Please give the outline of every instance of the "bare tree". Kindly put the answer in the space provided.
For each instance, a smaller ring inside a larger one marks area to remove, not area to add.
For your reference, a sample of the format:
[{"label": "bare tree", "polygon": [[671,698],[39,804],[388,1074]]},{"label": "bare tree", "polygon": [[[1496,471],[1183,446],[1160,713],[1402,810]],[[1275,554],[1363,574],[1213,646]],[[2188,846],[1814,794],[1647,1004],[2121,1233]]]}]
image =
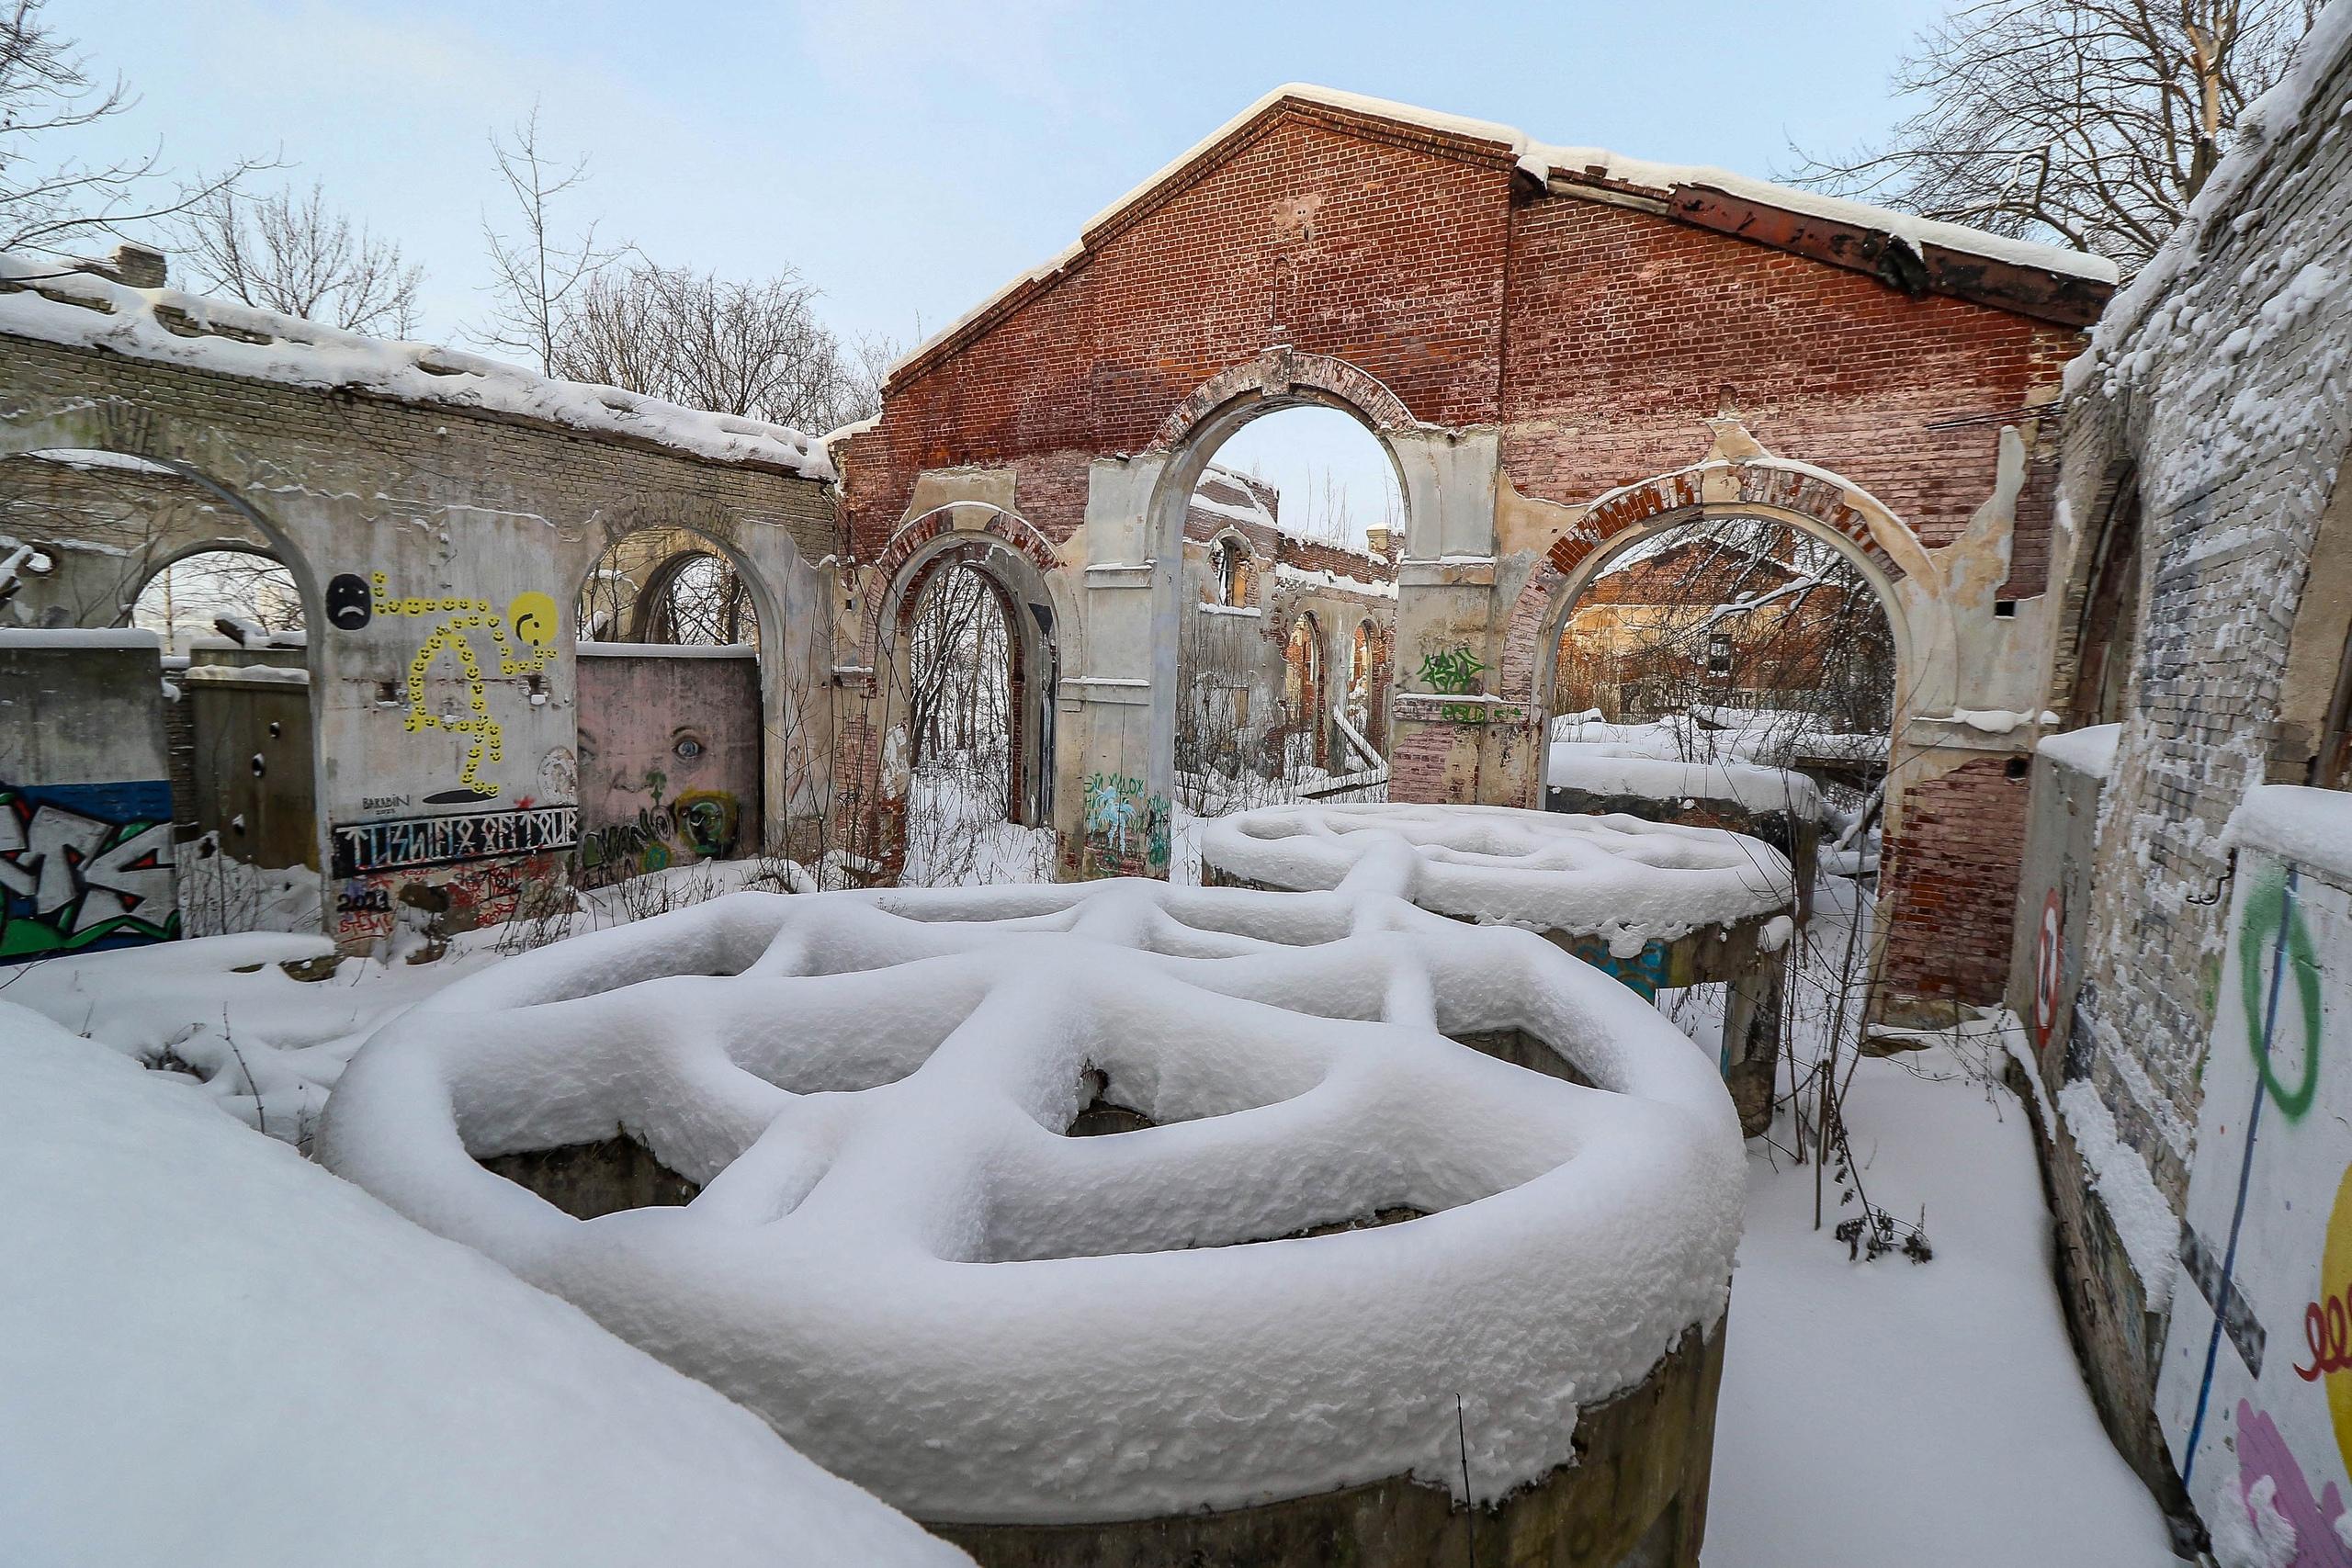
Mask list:
[{"label": "bare tree", "polygon": [[683,404],[810,430],[831,428],[845,405],[856,403],[860,363],[813,314],[818,291],[789,268],[769,279],[749,283],[644,262],[595,274],[556,315],[550,369],[570,378],[617,386]]},{"label": "bare tree", "polygon": [[1925,33],[1894,72],[1894,91],[1922,102],[1885,142],[1840,159],[1805,156],[1792,177],[1807,186],[2011,236],[2054,240],[2112,258],[2127,276],[2143,265],[2179,220],[2231,141],[2245,107],[2276,81],[2317,9],[2317,0],[1970,0]]},{"label": "bare tree", "polygon": [[172,191],[160,185],[160,147],[139,156],[94,163],[60,148],[75,132],[127,111],[135,102],[120,77],[107,81],[95,74],[76,40],[58,36],[43,15],[45,0],[16,0],[0,10],[0,250],[61,254],[97,235],[181,213],[232,187],[243,176],[267,165],[261,160],[241,160],[219,173]]},{"label": "bare tree", "polygon": [[504,136],[492,134],[492,155],[515,209],[509,227],[502,228],[484,214],[481,227],[493,276],[490,288],[494,301],[491,320],[470,332],[479,343],[529,355],[545,374],[557,374],[557,349],[564,335],[565,318],[574,300],[621,253],[596,245],[596,223],[593,221],[569,244],[557,236],[553,209],[559,198],[586,179],[588,163],[583,155],[566,164],[540,145],[539,111],[536,102],[529,115]]},{"label": "bare tree", "polygon": [[407,337],[414,333],[422,268],[403,262],[399,245],[325,206],[321,186],[315,182],[305,195],[288,188],[260,198],[246,198],[229,189],[212,190],[173,226],[179,249],[199,286],[254,306],[357,332]]}]

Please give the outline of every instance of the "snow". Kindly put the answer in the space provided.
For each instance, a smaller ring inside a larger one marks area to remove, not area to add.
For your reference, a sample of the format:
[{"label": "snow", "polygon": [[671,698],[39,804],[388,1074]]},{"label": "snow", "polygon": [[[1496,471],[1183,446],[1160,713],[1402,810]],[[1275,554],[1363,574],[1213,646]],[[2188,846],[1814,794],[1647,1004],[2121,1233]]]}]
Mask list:
[{"label": "snow", "polygon": [[[1631,158],[1600,148],[1555,145],[1536,141],[1517,128],[1305,83],[1289,83],[1273,88],[1089,220],[1080,232],[1089,238],[1284,98],[1294,99],[1500,145],[1515,155],[1520,168],[1539,182],[1597,176],[1664,197],[1682,189],[1710,190],[1771,208],[1889,233],[1919,251],[1926,244],[2026,267],[2112,284],[2120,276],[2111,261],[2085,253],[1991,234],[1978,230],[1771,183],[1703,165],[1679,164]],[[1083,255],[1089,240],[1082,238],[1045,263],[1029,270],[899,358],[888,369],[891,377],[958,334],[1023,288],[1053,276]]]},{"label": "snow", "polygon": [[0,628],[0,649],[141,649],[161,651],[161,643],[155,632],[133,628]]},{"label": "snow", "polygon": [[[1489,1501],[1572,1459],[1577,1410],[1638,1382],[1691,1327],[1719,1321],[1738,1222],[1740,1134],[1713,1062],[1631,992],[1531,932],[1469,927],[1376,892],[1280,895],[1116,880],[1027,887],[741,896],[527,953],[459,983],[387,1025],[357,1054],[328,1109],[322,1160],[433,1230],[469,1243],[757,1411],[815,1460],[923,1517],[986,1522],[1137,1517],[1310,1494],[1407,1472],[1460,1493],[1455,1395],[1464,1403],[1471,1484]],[[576,1221],[469,1158],[607,1137],[619,1128],[704,1190],[692,1204]],[[1440,1037],[1521,1027],[1569,1057],[1596,1088],[1527,1072]],[[1160,1124],[1113,1136],[1058,1136],[1092,1091],[1089,1070],[1104,1075],[1102,1096]],[[1272,1239],[1397,1204],[1428,1217],[1311,1237]]]},{"label": "snow", "polygon": [[1552,745],[1546,779],[1547,787],[1572,789],[1605,795],[1630,795],[1654,800],[1704,799],[1726,800],[1753,811],[1785,811],[1801,819],[1820,815],[1819,789],[1802,773],[1737,762],[1717,763],[1679,761],[1610,754],[1600,749],[1568,743]]},{"label": "snow", "polygon": [[311,677],[307,668],[263,664],[238,665],[192,665],[184,671],[181,677],[184,682],[199,684],[212,682],[230,683],[256,682],[308,685]]},{"label": "snow", "polygon": [[[1726,1338],[1704,1568],[1983,1568],[1986,1564],[2064,1564],[2068,1568],[2150,1568],[2175,1561],[2160,1511],[2104,1435],[2073,1354],[2049,1263],[2051,1230],[2025,1110],[1968,1052],[1984,1043],[1963,1036],[1901,1059],[1852,1059],[1850,1026],[1842,1060],[1854,1073],[1844,1111],[1870,1197],[1906,1221],[1924,1212],[1935,1258],[1917,1266],[1897,1253],[1855,1263],[1826,1229],[1813,1229],[1815,1167],[1788,1162],[1792,1129],[1783,1108],[1770,1143],[1751,1145],[1747,1213]],[[1807,959],[1815,976],[1858,904],[1854,885],[1833,877],[1819,886]],[[1823,1050],[1828,999],[1816,986],[1799,985],[1792,1047],[1802,1076]],[[1842,1212],[1831,1182],[1825,1227]]]},{"label": "snow", "polygon": [[2078,1079],[2063,1085],[2056,1096],[2057,1106],[2144,1291],[2149,1312],[2161,1314],[2168,1306],[2178,1260],[2181,1219],[2159,1190],[2143,1156],[2121,1137],[2112,1112],[2089,1079]]},{"label": "snow", "polygon": [[9,1091],[0,1098],[0,1222],[10,1248],[0,1299],[0,1529],[12,1563],[466,1565],[950,1564],[969,1559],[789,1450],[749,1413],[601,1331],[582,1314],[466,1250],[421,1231],[284,1147],[234,1129],[189,1093],[0,1000]]},{"label": "snow", "polygon": [[1787,858],[1759,840],[1719,829],[1657,824],[1622,815],[1596,817],[1487,806],[1311,804],[1275,805],[1215,818],[1202,829],[1204,864],[1255,885],[1291,890],[1375,890],[1457,919],[1608,939],[1612,952],[1630,956],[1653,940],[1673,941],[1695,930],[1776,913],[1791,904],[1795,887]]},{"label": "snow", "polygon": [[1361,579],[1326,570],[1308,570],[1287,563],[1278,563],[1273,571],[1278,581],[1313,589],[1331,590],[1374,597],[1396,598],[1397,590],[1394,581]]},{"label": "snow", "polygon": [[179,478],[179,471],[161,463],[127,454],[102,450],[48,448],[31,451],[23,455],[28,458],[50,462],[86,471],[105,470],[139,474],[153,477]]},{"label": "snow", "polygon": [[131,288],[36,256],[0,254],[0,333],[246,378],[318,389],[356,390],[405,401],[524,416],[601,434],[633,436],[714,460],[768,464],[820,481],[836,477],[821,446],[797,431],[739,416],[692,410],[618,389],[554,379],[510,364],[451,348],[368,337],[238,303],[171,290]]},{"label": "snow", "polygon": [[2103,779],[2112,777],[2121,728],[2120,723],[2109,723],[2042,737],[2036,744],[2036,751],[2077,773]]},{"label": "snow", "polygon": [[2223,846],[2258,849],[2321,871],[2339,880],[2352,880],[2352,793],[2305,786],[2256,784],[2249,787],[2230,818],[2222,837]]}]

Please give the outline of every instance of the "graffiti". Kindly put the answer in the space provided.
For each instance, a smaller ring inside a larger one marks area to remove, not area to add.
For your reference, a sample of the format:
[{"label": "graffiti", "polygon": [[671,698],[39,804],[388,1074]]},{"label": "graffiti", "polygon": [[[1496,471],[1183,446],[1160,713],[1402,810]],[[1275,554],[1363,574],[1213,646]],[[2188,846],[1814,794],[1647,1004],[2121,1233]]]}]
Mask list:
[{"label": "graffiti", "polygon": [[401,872],[373,874],[343,881],[336,892],[336,936],[345,940],[389,937],[401,922],[403,911],[415,928],[441,937],[513,919],[525,893],[533,886],[553,882],[561,876],[560,863],[549,854],[522,860],[475,862],[437,868],[422,876]]},{"label": "graffiti", "polygon": [[[2240,1399],[2236,1412],[2239,1481],[2236,1502],[2244,1511],[2245,1525],[2266,1550],[2255,1560],[2290,1563],[2296,1568],[2352,1568],[2352,1547],[2343,1536],[2345,1506],[2335,1483],[2328,1482],[2316,1498],[2283,1433],[2268,1414],[2256,1410],[2250,1401]],[[2234,1521],[2214,1520],[2216,1540],[2235,1538]]]},{"label": "graffiti", "polygon": [[398,809],[411,805],[413,797],[405,794],[399,795],[366,795],[362,797],[361,806],[363,810],[377,811]]},{"label": "graffiti", "polygon": [[[435,622],[411,661],[406,682],[406,728],[411,734],[434,728],[468,737],[469,744],[459,777],[460,789],[432,799],[497,796],[503,786],[481,776],[482,766],[503,762],[503,728],[490,713],[483,669],[467,631],[485,630],[497,649],[501,677],[529,676],[542,672],[554,656],[560,616],[551,595],[533,590],[517,595],[501,615],[487,600],[455,597],[393,597],[387,592],[388,575],[378,571],[371,576],[371,613],[379,616],[433,617]],[[445,651],[456,660],[465,682],[469,717],[435,714],[426,704],[426,678],[431,666]]]},{"label": "graffiti", "polygon": [[577,835],[577,807],[570,805],[341,825],[333,827],[333,874],[342,879],[371,872],[563,850],[571,847]]},{"label": "graffiti", "polygon": [[178,935],[178,916],[173,901],[173,837],[169,784],[162,780],[119,784],[0,787],[0,962],[12,962],[58,952],[95,950],[170,939]]},{"label": "graffiti", "polygon": [[[2248,1040],[2262,1086],[2289,1122],[2300,1121],[2310,1110],[2318,1088],[2321,1025],[2320,969],[2310,933],[2283,872],[2274,867],[2256,880],[2246,897],[2240,939],[2240,987]],[[2289,1091],[2272,1064],[2273,1032],[2285,968],[2292,964],[2301,1021],[2302,1068],[2300,1084]],[[2265,954],[2272,955],[2276,966],[2265,980]]]},{"label": "graffiti", "polygon": [[568,747],[559,745],[550,749],[542,758],[537,775],[542,795],[552,800],[578,800],[578,766],[574,752]]},{"label": "graffiti", "polygon": [[1446,703],[1439,705],[1439,717],[1451,722],[1477,725],[1495,723],[1517,724],[1525,722],[1525,709],[1517,706],[1490,705],[1482,703]]},{"label": "graffiti", "polygon": [[1096,773],[1084,780],[1085,831],[1080,858],[1081,875],[1124,875],[1148,874],[1166,869],[1170,854],[1172,815],[1166,796],[1147,794],[1144,780],[1133,776]]},{"label": "graffiti", "polygon": [[721,858],[732,853],[737,843],[741,813],[737,799],[730,792],[700,789],[683,792],[672,804],[670,811],[681,839],[693,852],[704,858]]},{"label": "graffiti", "polygon": [[1430,691],[1453,695],[1469,694],[1476,690],[1478,676],[1488,668],[1475,657],[1465,644],[1426,655],[1419,668],[1419,678]]},{"label": "graffiti", "polygon": [[331,579],[325,587],[324,604],[326,617],[331,625],[341,630],[355,631],[362,629],[370,623],[373,614],[373,597],[368,581],[355,573],[341,573]]},{"label": "graffiti", "polygon": [[582,868],[599,883],[666,869],[673,862],[670,843],[676,830],[672,814],[657,806],[641,807],[634,818],[595,828],[583,836],[581,846]]},{"label": "graffiti", "polygon": [[1610,976],[1649,1002],[1655,1003],[1659,990],[1668,986],[1669,943],[1652,940],[1632,955],[1620,957],[1611,952],[1606,940],[1597,936],[1578,937],[1570,948],[1572,955]]}]

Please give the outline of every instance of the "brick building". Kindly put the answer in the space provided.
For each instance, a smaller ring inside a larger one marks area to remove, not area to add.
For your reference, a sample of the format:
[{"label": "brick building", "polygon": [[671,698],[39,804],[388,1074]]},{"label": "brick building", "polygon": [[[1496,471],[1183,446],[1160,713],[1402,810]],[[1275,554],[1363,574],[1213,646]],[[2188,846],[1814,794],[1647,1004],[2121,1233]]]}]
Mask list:
[{"label": "brick building", "polygon": [[[2023,737],[1959,716],[2031,708],[2052,515],[2045,407],[2110,287],[2105,263],[1736,178],[1537,143],[1510,128],[1298,86],[1272,93],[1087,225],[1077,244],[978,307],[893,369],[880,418],[835,444],[861,604],[884,607],[929,551],[993,547],[1019,592],[1058,627],[1056,825],[1075,840],[1099,789],[1127,790],[1119,821],[1164,816],[1172,767],[1182,538],[1188,497],[1224,438],[1255,416],[1306,403],[1349,411],[1386,446],[1407,496],[1390,697],[1394,795],[1537,804],[1558,628],[1587,580],[1623,543],[1698,517],[1751,514],[1788,522],[1849,555],[1888,599],[1905,696],[1889,817],[1890,988],[1910,996],[1991,1000],[2002,990],[2023,795]],[[879,612],[842,660],[854,682],[888,660]],[[855,777],[878,751],[853,736],[842,775]],[[1946,918],[1962,902],[1992,904],[1990,919]]]}]

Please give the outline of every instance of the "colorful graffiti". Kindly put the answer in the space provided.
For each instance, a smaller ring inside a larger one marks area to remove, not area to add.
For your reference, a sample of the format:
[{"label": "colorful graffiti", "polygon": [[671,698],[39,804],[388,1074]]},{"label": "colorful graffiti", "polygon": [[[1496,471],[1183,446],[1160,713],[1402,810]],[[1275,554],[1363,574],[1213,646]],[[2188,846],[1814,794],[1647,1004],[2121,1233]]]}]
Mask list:
[{"label": "colorful graffiti", "polygon": [[[469,744],[456,795],[494,798],[503,786],[481,773],[484,765],[503,763],[503,729],[490,711],[483,668],[467,631],[486,631],[497,649],[501,677],[541,674],[556,654],[560,615],[551,595],[532,590],[514,596],[503,614],[494,611],[489,600],[457,597],[400,597],[389,593],[387,574],[379,571],[370,577],[372,615],[431,619],[433,623],[410,664],[406,681],[406,729],[413,733],[434,728],[468,737]],[[466,685],[468,713],[463,716],[435,714],[427,704],[426,681],[432,664],[446,652],[456,660]]]},{"label": "colorful graffiti", "polygon": [[1171,814],[1165,796],[1148,794],[1144,781],[1135,776],[1094,773],[1084,780],[1085,840],[1080,874],[1091,876],[1149,874],[1166,869],[1170,852]]},{"label": "colorful graffiti", "polygon": [[174,900],[172,803],[168,782],[0,786],[0,963],[12,963],[53,953],[132,945],[177,937],[180,923]]},{"label": "colorful graffiti", "polygon": [[723,858],[735,852],[740,828],[741,811],[736,796],[730,792],[710,789],[683,791],[673,802],[669,810],[682,841],[701,858]]},{"label": "colorful graffiti", "polygon": [[1622,957],[1612,953],[1606,940],[1597,935],[1577,938],[1568,949],[1576,958],[1610,975],[1647,1001],[1655,1003],[1659,991],[1672,984],[1668,975],[1671,944],[1662,941],[1651,940],[1634,954]]},{"label": "colorful graffiti", "polygon": [[1471,694],[1476,690],[1478,678],[1488,667],[1476,658],[1466,644],[1424,655],[1418,677],[1430,691],[1452,695]]},{"label": "colorful graffiti", "polygon": [[513,919],[529,889],[560,882],[563,874],[560,860],[550,853],[518,859],[481,861],[353,876],[340,882],[335,891],[335,933],[340,940],[366,940],[391,935],[406,915],[413,928],[435,939]]},{"label": "colorful graffiti", "polygon": [[2301,1568],[2352,1568],[2344,1495],[2352,1469],[2352,1088],[2332,1075],[2343,1053],[2328,1049],[2352,1008],[2352,889],[2251,846],[2242,853],[2203,1082],[2156,1400],[2158,1418],[2192,1499],[2222,1549]]}]

